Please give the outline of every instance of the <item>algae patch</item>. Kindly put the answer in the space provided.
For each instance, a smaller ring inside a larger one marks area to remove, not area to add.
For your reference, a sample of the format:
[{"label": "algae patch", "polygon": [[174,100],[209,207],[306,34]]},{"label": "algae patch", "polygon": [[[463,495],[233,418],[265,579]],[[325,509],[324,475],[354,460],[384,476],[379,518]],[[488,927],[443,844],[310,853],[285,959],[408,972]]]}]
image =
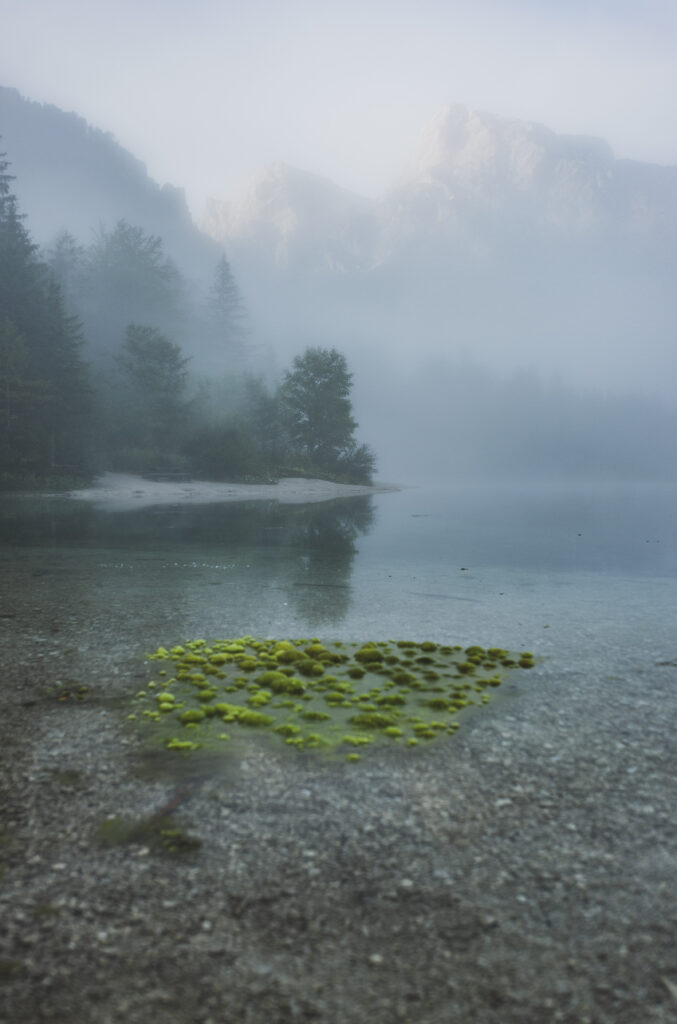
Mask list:
[{"label": "algae patch", "polygon": [[[531,652],[512,653],[496,647],[438,645],[430,641],[324,642],[316,638],[279,641],[248,636],[219,640],[196,639],[169,647],[161,646],[146,657],[153,675],[134,696],[127,718],[154,743],[182,755],[201,748],[226,750],[245,736],[265,736],[289,750],[336,752],[346,759],[346,746],[411,750],[424,740],[426,745],[454,735],[462,719],[488,702],[492,690],[501,684],[505,674],[532,668],[535,660]],[[348,755],[351,762],[360,758]]]},{"label": "algae patch", "polygon": [[148,847],[155,852],[171,854],[182,854],[196,852],[201,846],[201,840],[188,832],[164,815],[158,815],[144,819],[127,819],[120,817],[107,818],[97,829],[97,841],[104,846],[119,846],[139,844]]}]

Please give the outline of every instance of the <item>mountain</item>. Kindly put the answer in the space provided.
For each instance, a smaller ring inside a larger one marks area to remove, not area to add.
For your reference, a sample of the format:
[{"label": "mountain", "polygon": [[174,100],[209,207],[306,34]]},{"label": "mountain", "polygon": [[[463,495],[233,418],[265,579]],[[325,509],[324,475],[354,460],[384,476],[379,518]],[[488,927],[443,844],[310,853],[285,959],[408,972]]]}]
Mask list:
[{"label": "mountain", "polygon": [[569,237],[598,236],[605,232],[643,235],[675,229],[677,221],[677,169],[654,167],[615,159],[610,146],[602,140],[580,136],[558,135],[542,125],[504,119],[458,106],[449,106],[426,130],[404,193],[416,193],[418,200],[435,197],[442,211],[453,207],[462,221],[469,209],[542,229],[550,229]]},{"label": "mountain", "polygon": [[[164,239],[166,251],[189,278],[210,281],[223,243],[251,316],[253,339],[271,377],[307,345],[335,346],[346,356],[354,378],[354,404],[363,439],[375,447],[384,478],[453,480],[479,474],[625,476],[674,479],[677,414],[674,410],[677,222],[677,169],[616,159],[606,142],[556,134],[544,126],[504,119],[458,106],[448,107],[427,129],[405,172],[381,198],[371,201],[317,176],[277,163],[262,170],[238,203],[209,202],[200,231],[192,222],[181,190],[152,182],[143,165],[107,135],[73,114],[26,100],[12,89],[0,89],[0,152],[6,151],[16,177],[15,188],[33,238],[47,245],[64,226],[86,244],[101,223],[110,228],[121,217]],[[199,372],[223,373],[223,359],[211,340],[198,338],[187,320],[185,339],[177,322],[171,328]]]},{"label": "mountain", "polygon": [[[315,255],[314,270],[367,271],[393,258],[411,242],[443,238],[468,246],[479,256],[508,229],[564,240],[632,239],[659,246],[671,244],[677,228],[677,169],[615,159],[610,146],[602,140],[581,136],[559,135],[538,124],[503,119],[453,104],[444,110],[423,133],[420,147],[400,181],[379,201],[368,201],[320,177],[277,163],[264,168],[237,204],[209,200],[201,225],[213,237],[246,248],[256,248],[285,270],[306,262],[310,251]],[[335,250],[345,250],[346,258],[337,260],[329,255]]]},{"label": "mountain", "polygon": [[606,141],[554,133],[545,126],[502,118],[456,105],[446,108],[426,130],[406,172],[380,200],[369,201],[320,178],[278,165],[265,169],[239,203],[209,203],[201,228],[224,244],[247,293],[266,295],[267,330],[277,332],[278,344],[298,350],[299,339],[338,343],[357,358],[367,349],[406,362],[410,355],[467,356],[499,368],[529,367],[580,384],[671,395],[675,374],[674,325],[677,314],[674,255],[677,250],[677,169],[616,159]]},{"label": "mountain", "polygon": [[252,182],[239,204],[224,203],[213,199],[208,201],[203,227],[216,239],[227,238],[242,251],[249,250],[250,256],[273,261],[278,267],[302,269],[311,274],[321,269],[338,274],[356,269],[360,254],[368,250],[371,242],[372,220],[370,203],[325,179],[280,163],[275,163],[266,167]]},{"label": "mountain", "polygon": [[12,88],[0,87],[0,152],[6,152],[11,172],[15,175],[14,190],[21,208],[28,216],[28,226],[34,239],[42,245],[50,245],[61,230],[67,229],[81,242],[90,243],[93,231],[102,225],[110,229],[120,218],[142,227],[146,232],[162,237],[166,251],[189,278],[211,279],[221,247],[198,230],[192,221],[183,190],[167,184],[161,186],[150,178],[144,165],[116,142],[112,135],[91,126],[77,114],[65,112],[54,106],[28,100]]}]

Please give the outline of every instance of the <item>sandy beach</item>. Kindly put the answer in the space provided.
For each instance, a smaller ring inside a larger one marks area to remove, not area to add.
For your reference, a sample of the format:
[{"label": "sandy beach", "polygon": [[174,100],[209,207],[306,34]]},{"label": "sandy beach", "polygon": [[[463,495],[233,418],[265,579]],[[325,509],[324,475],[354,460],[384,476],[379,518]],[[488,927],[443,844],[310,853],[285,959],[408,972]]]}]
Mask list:
[{"label": "sandy beach", "polygon": [[286,504],[321,502],[343,497],[361,496],[397,489],[392,485],[379,485],[373,486],[340,484],[322,480],[290,477],[282,478],[275,484],[251,484],[185,480],[173,482],[152,480],[132,474],[106,472],[91,487],[70,492],[69,497],[93,502],[98,508],[108,511],[122,511],[158,505],[189,505],[258,500],[273,500]]}]

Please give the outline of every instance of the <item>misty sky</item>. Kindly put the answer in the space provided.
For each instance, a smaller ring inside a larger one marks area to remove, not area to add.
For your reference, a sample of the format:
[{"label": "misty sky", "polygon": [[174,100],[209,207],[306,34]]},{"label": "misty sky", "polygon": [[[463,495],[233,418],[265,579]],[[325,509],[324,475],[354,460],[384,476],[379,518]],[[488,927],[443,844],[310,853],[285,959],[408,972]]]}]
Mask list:
[{"label": "misty sky", "polygon": [[677,3],[669,0],[328,0],[3,0],[0,42],[0,84],[16,87],[27,97],[79,112],[141,158],[155,179],[185,186],[193,209],[199,213],[206,196],[235,199],[249,177],[264,163],[280,160],[326,176],[355,191],[376,196],[402,172],[424,126],[449,102],[460,102],[505,116],[540,121],[557,131],[604,136],[618,155],[661,163],[677,163]]}]

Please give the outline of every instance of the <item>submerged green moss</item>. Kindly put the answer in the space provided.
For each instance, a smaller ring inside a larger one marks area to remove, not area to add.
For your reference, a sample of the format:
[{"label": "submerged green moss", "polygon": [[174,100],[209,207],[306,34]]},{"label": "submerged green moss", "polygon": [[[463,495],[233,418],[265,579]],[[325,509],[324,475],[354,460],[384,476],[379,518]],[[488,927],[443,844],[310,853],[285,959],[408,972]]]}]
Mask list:
[{"label": "submerged green moss", "polygon": [[155,853],[168,854],[189,853],[201,848],[201,839],[189,834],[186,830],[163,815],[156,815],[143,819],[126,819],[118,816],[108,818],[98,826],[96,836],[99,843],[108,846],[115,846],[141,844],[148,847]]},{"label": "submerged green moss", "polygon": [[354,715],[349,719],[352,724],[371,729],[384,729],[395,724],[395,718],[391,715],[376,711],[367,710]]},{"label": "submerged green moss", "polygon": [[[419,643],[413,640],[328,643],[317,638],[277,641],[246,637],[208,642],[202,639],[157,648],[147,659],[163,663],[154,670],[164,680],[160,686],[152,678],[135,693],[130,721],[173,752],[187,754],[200,747],[217,746],[230,736],[220,731],[225,721],[231,729],[233,742],[258,732],[268,733],[291,751],[330,751],[343,745],[405,748],[453,735],[463,717],[489,702],[489,689],[499,686],[504,669],[531,669],[536,660],[527,650],[516,655],[496,647],[438,645],[430,640]],[[182,726],[183,736],[176,735],[177,726]],[[315,732],[305,732],[311,722]]]},{"label": "submerged green moss", "polygon": [[184,724],[197,723],[201,722],[206,716],[205,710],[194,708],[196,709],[190,709],[182,713],[179,717],[179,721]]},{"label": "submerged green moss", "polygon": [[286,737],[293,736],[301,732],[300,726],[290,723],[282,723],[274,728],[274,732]]},{"label": "submerged green moss", "polygon": [[367,644],[354,653],[354,659],[365,665],[371,665],[384,661],[384,653],[379,648],[372,644]]}]

